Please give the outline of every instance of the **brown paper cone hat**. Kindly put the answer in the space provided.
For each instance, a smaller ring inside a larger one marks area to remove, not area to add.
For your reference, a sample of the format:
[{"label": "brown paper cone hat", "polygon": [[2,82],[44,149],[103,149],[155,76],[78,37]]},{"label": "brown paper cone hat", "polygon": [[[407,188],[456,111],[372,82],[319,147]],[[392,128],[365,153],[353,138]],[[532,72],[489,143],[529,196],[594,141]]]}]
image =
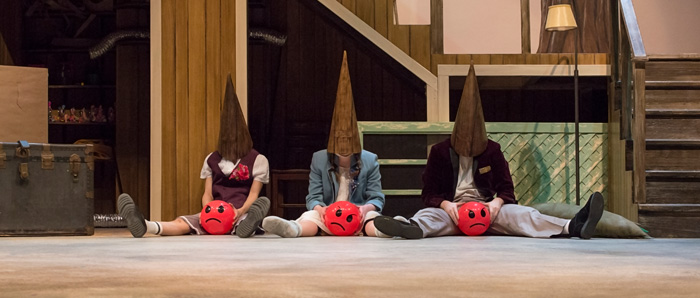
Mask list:
[{"label": "brown paper cone hat", "polygon": [[223,108],[221,115],[218,152],[226,159],[234,162],[248,154],[252,148],[252,140],[238,99],[232,81],[230,73],[227,77]]},{"label": "brown paper cone hat", "polygon": [[347,55],[344,51],[338,86],[336,99],[330,131],[327,152],[333,154],[338,154],[344,156],[361,153],[361,147],[357,122],[353,99],[351,84],[347,62]]},{"label": "brown paper cone hat", "polygon": [[462,156],[472,157],[477,156],[485,151],[488,143],[488,139],[485,127],[485,123],[477,81],[473,65],[470,65],[469,73],[466,79],[458,110],[456,116],[453,131],[451,137],[451,144],[456,153]]}]

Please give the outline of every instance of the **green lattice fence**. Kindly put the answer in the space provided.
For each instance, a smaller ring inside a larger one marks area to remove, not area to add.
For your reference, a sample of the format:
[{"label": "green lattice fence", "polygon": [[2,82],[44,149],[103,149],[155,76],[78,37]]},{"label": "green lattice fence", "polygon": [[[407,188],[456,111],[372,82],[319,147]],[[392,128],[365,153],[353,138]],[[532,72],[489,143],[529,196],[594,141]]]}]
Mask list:
[{"label": "green lattice fence", "polygon": [[[487,123],[487,131],[491,139],[501,144],[505,156],[508,161],[515,186],[515,194],[521,204],[526,205],[548,202],[575,203],[575,150],[574,125],[563,123],[499,123]],[[581,123],[580,128],[580,167],[581,195],[583,204],[592,192],[598,191],[607,196],[607,129],[604,123]],[[402,122],[359,122],[363,143],[367,135],[439,135],[448,136],[452,129],[452,123]],[[385,158],[380,154],[380,163],[384,166],[401,166],[412,167],[425,165],[429,145],[444,139],[440,137],[426,137],[425,154],[419,158]],[[419,186],[409,185],[395,189],[385,189],[385,193],[392,195],[415,195],[420,193]],[[408,149],[410,144],[400,144]]]}]

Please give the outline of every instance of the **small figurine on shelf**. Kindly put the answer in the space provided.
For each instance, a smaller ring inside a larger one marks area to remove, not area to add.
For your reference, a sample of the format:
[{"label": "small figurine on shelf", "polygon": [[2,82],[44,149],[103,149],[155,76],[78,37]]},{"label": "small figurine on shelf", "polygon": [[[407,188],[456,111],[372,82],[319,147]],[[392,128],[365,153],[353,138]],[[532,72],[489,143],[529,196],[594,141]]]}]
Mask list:
[{"label": "small figurine on shelf", "polygon": [[86,123],[90,121],[88,114],[85,108],[82,108],[80,112],[80,117],[78,122],[82,123]]},{"label": "small figurine on shelf", "polygon": [[53,122],[53,114],[52,116],[53,111],[51,107],[51,101],[48,101],[48,120],[49,122]]},{"label": "small figurine on shelf", "polygon": [[107,120],[104,114],[104,111],[102,105],[99,105],[98,109],[97,107],[97,114],[94,121],[97,122],[106,122]]},{"label": "small figurine on shelf", "polygon": [[93,122],[97,122],[97,118],[96,120],[97,114],[97,110],[95,106],[96,105],[91,105],[90,110],[90,120]]},{"label": "small figurine on shelf", "polygon": [[58,122],[65,122],[65,115],[66,117],[65,110],[65,105],[61,105],[59,108],[58,115]]},{"label": "small figurine on shelf", "polygon": [[113,107],[109,107],[108,112],[107,119],[109,123],[114,123],[115,121],[115,111]]},{"label": "small figurine on shelf", "polygon": [[77,122],[76,115],[76,111],[74,107],[72,107],[69,111],[69,112],[67,116],[66,122],[74,123]]}]

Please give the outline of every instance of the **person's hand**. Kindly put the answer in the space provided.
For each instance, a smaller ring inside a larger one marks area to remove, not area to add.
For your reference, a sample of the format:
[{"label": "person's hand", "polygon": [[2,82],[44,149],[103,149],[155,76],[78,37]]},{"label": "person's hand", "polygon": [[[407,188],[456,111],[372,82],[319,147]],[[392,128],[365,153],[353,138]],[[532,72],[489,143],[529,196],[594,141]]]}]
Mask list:
[{"label": "person's hand", "polygon": [[325,215],[327,207],[327,206],[316,205],[316,206],[312,209],[319,213],[321,220],[321,222],[325,223]]},{"label": "person's hand", "polygon": [[367,205],[358,206],[359,210],[361,214],[361,221],[364,221],[366,214],[371,211],[376,211],[376,206],[372,204],[365,204]]},{"label": "person's hand", "polygon": [[441,202],[440,207],[441,208],[449,215],[455,225],[458,225],[459,220],[458,211],[459,207],[465,203],[463,202],[459,202],[457,203],[444,200],[444,201]]},{"label": "person's hand", "polygon": [[494,219],[495,219],[504,203],[503,199],[502,199],[498,197],[495,198],[490,202],[483,204],[488,207],[490,213],[491,221],[492,223]]}]

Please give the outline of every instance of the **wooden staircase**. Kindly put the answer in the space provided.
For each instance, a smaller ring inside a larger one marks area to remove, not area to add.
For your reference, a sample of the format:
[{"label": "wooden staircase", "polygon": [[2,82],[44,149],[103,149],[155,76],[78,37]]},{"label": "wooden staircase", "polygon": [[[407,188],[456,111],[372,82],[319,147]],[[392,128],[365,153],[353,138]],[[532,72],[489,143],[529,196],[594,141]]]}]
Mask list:
[{"label": "wooden staircase", "polygon": [[700,57],[650,57],[646,63],[644,96],[646,121],[644,125],[646,146],[644,151],[645,163],[645,197],[639,201],[639,224],[650,232],[652,237],[700,237]]}]

